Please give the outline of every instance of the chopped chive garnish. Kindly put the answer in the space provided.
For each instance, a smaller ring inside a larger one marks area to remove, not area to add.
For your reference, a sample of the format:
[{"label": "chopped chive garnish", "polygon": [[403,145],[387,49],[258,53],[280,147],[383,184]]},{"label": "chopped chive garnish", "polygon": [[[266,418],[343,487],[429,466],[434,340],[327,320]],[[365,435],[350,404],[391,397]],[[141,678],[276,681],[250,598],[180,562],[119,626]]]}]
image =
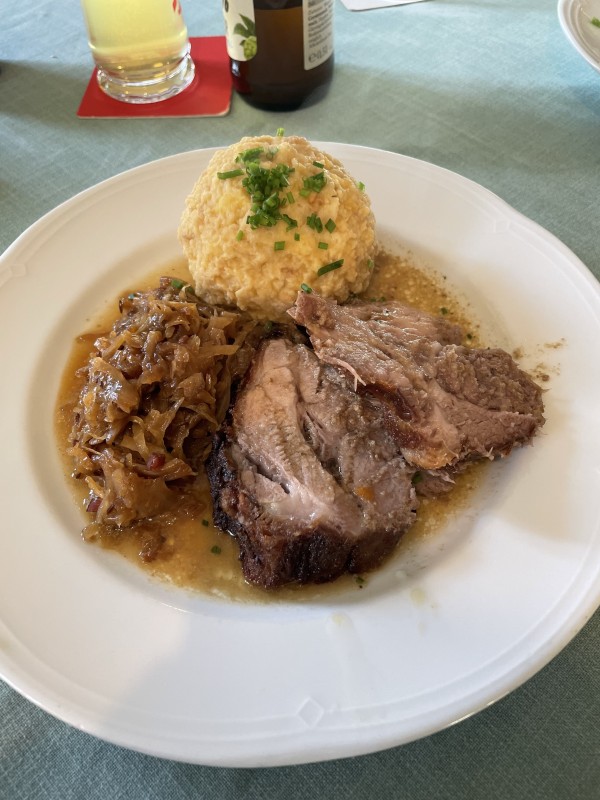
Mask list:
[{"label": "chopped chive garnish", "polygon": [[323,229],[323,224],[320,218],[313,212],[306,220],[308,226],[319,233],[321,233]]},{"label": "chopped chive garnish", "polygon": [[341,268],[344,262],[344,259],[340,259],[330,263],[323,266],[317,270],[317,276],[321,276],[329,272]]},{"label": "chopped chive garnish", "polygon": [[318,244],[318,248],[323,250],[327,250],[329,246],[328,243],[321,241]]},{"label": "chopped chive garnish", "polygon": [[261,147],[257,147],[255,148],[251,148],[240,153],[238,155],[235,160],[237,162],[247,163],[251,161],[257,161],[259,157],[265,150]]},{"label": "chopped chive garnish", "polygon": [[323,169],[324,167],[325,166],[321,163],[317,161],[313,161],[313,166],[318,167],[316,168]]},{"label": "chopped chive garnish", "polygon": [[361,576],[356,574],[355,579],[355,581],[358,585],[361,589],[366,582],[365,579]]},{"label": "chopped chive garnish", "polygon": [[372,259],[368,259],[367,264],[368,269],[371,270],[372,270],[374,266],[374,262]]},{"label": "chopped chive garnish", "polygon": [[326,178],[323,171],[316,174],[307,178],[303,179],[303,185],[305,191],[306,189],[309,193],[312,192],[320,192],[323,188],[326,182]]},{"label": "chopped chive garnish", "polygon": [[599,28],[600,28],[600,19],[596,17],[592,17],[590,21],[591,21],[591,24]]},{"label": "chopped chive garnish", "polygon": [[423,475],[421,471],[416,471],[413,475],[411,481],[413,485],[420,483],[423,479]]},{"label": "chopped chive garnish", "polygon": [[289,185],[288,177],[294,170],[284,164],[277,165],[270,169],[263,167],[256,161],[250,161],[246,166],[246,176],[241,183],[251,197],[251,213],[247,218],[247,222],[253,228],[274,226],[282,217],[280,210],[285,198],[279,197],[279,191]]},{"label": "chopped chive garnish", "polygon": [[222,180],[229,179],[243,175],[244,171],[241,169],[234,169],[229,171],[221,172],[217,173],[218,178]]},{"label": "chopped chive garnish", "polygon": [[264,332],[268,334],[272,332],[274,325],[273,321],[268,320],[270,321],[265,322],[264,327]]},{"label": "chopped chive garnish", "polygon": [[276,134],[279,137],[283,137],[285,133],[285,129],[281,127],[277,129]]},{"label": "chopped chive garnish", "polygon": [[282,214],[281,217],[284,222],[286,222],[287,227],[285,231],[288,231],[298,226],[298,223],[296,219],[290,217],[286,214]]},{"label": "chopped chive garnish", "polygon": [[286,197],[289,204],[291,204],[295,202],[295,199],[293,194],[290,190],[290,192],[287,192]]},{"label": "chopped chive garnish", "polygon": [[365,185],[362,181],[358,181],[357,183],[357,187],[361,193],[362,192],[365,190]]},{"label": "chopped chive garnish", "polygon": [[441,314],[445,315],[448,314],[448,308],[444,307],[441,307],[440,310]]},{"label": "chopped chive garnish", "polygon": [[244,232],[241,230],[239,230],[236,236],[237,241],[241,241],[244,237]]},{"label": "chopped chive garnish", "polygon": [[325,227],[329,233],[333,233],[336,227],[336,224],[330,217],[325,225]]},{"label": "chopped chive garnish", "polygon": [[312,288],[308,285],[306,283],[302,283],[300,287],[303,292],[308,294],[312,293]]},{"label": "chopped chive garnish", "polygon": [[219,545],[215,545],[211,548],[210,552],[213,554],[217,555],[221,553],[221,547],[217,546]]},{"label": "chopped chive garnish", "polygon": [[274,250],[277,251],[284,250],[285,246],[285,241],[276,241],[274,244]]},{"label": "chopped chive garnish", "polygon": [[207,519],[202,519],[202,524],[203,526],[208,527],[209,525],[209,520]]},{"label": "chopped chive garnish", "polygon": [[300,240],[300,235],[297,231],[294,235],[295,242]]},{"label": "chopped chive garnish", "polygon": [[306,188],[303,188],[299,190],[299,194],[303,197],[307,197],[311,194],[311,190]]},{"label": "chopped chive garnish", "polygon": [[177,279],[173,279],[172,278],[171,283],[172,288],[176,290],[176,291],[180,291],[186,284],[183,280]]}]

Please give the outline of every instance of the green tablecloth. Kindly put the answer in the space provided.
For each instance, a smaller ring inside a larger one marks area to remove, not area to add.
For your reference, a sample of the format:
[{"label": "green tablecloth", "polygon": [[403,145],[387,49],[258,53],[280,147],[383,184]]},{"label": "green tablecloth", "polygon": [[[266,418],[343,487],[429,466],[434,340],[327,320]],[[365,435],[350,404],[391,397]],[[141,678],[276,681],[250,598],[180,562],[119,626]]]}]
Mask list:
[{"label": "green tablecloth", "polygon": [[[279,126],[316,140],[364,144],[424,159],[460,173],[485,186],[559,237],[599,278],[600,77],[572,48],[560,30],[554,0],[440,0],[355,14],[336,4],[336,66],[334,80],[325,100],[292,113],[263,113],[234,96],[230,115],[221,118],[125,120],[78,120],[75,114],[92,67],[79,5],[65,0],[26,0],[4,5],[0,27],[0,251],[38,218],[77,192],[130,167],[177,152],[233,142],[245,135],[274,131]],[[600,796],[600,617],[597,613],[567,648],[524,686],[478,715],[423,740],[374,755],[314,765],[269,769],[229,770],[166,762],[103,743],[47,715],[2,683],[0,687],[0,799],[29,798],[236,798],[240,797],[423,798],[594,798]],[[222,35],[221,3],[186,1],[183,8],[191,35]]]}]

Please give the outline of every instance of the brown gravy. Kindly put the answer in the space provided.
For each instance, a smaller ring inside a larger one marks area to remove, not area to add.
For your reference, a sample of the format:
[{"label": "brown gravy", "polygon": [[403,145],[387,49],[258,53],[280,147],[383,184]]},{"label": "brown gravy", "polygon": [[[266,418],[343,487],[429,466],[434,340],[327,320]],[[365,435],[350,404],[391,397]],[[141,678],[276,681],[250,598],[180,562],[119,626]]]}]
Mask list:
[{"label": "brown gravy", "polygon": [[[86,538],[104,548],[116,551],[155,577],[180,587],[207,594],[245,602],[264,602],[271,599],[303,601],[363,588],[369,576],[344,576],[333,583],[316,587],[288,587],[269,591],[248,585],[244,580],[238,560],[238,549],[234,539],[213,526],[207,479],[203,476],[198,481],[195,508],[200,510],[200,516],[183,511],[162,532],[166,540],[155,560],[147,562],[140,557],[142,543],[138,535],[128,530],[117,531],[101,530]],[[369,288],[363,295],[364,299],[396,299],[435,314],[443,314],[461,325],[467,334],[466,344],[479,342],[477,327],[464,303],[448,289],[442,276],[415,267],[410,260],[381,251],[378,255]],[[87,486],[71,477],[72,466],[67,453],[67,443],[72,424],[72,412],[82,386],[82,378],[77,372],[86,362],[97,336],[111,327],[117,316],[117,297],[114,304],[90,323],[87,331],[76,339],[62,376],[55,416],[57,442],[62,455],[66,477],[82,510],[82,528],[86,523],[85,504],[88,497]],[[422,499],[416,522],[404,538],[405,543],[436,534],[450,516],[467,507],[485,465],[477,463],[459,478],[451,493],[431,500]],[[151,273],[143,283],[124,288],[122,294],[154,286],[163,274],[191,280],[185,261],[180,259]],[[401,558],[402,543],[398,555],[391,558]]]}]

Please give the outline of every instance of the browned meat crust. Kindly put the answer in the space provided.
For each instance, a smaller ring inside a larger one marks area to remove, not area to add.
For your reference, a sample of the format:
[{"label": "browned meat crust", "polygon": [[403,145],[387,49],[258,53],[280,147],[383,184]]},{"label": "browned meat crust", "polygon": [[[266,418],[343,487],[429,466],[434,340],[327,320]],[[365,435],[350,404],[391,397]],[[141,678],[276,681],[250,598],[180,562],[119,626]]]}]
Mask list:
[{"label": "browned meat crust", "polygon": [[244,575],[251,582],[270,587],[296,581],[303,583],[329,581],[346,572],[361,572],[376,567],[395,547],[402,533],[412,524],[417,503],[411,480],[414,470],[408,468],[395,443],[380,423],[380,410],[377,403],[356,393],[341,371],[322,364],[309,348],[280,340],[262,344],[247,380],[236,401],[228,424],[217,438],[208,465],[216,523],[238,538]]}]

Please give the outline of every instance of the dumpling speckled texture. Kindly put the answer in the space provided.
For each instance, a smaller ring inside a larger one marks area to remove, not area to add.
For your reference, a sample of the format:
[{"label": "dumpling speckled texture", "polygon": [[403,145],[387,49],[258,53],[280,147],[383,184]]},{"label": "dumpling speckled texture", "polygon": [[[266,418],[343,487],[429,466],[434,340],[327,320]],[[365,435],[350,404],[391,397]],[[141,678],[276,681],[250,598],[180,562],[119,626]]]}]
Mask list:
[{"label": "dumpling speckled texture", "polygon": [[[293,303],[301,284],[306,284],[323,296],[343,302],[351,295],[364,291],[369,283],[375,252],[375,222],[368,196],[338,160],[320,151],[302,137],[260,136],[246,138],[215,154],[187,198],[178,233],[199,296],[209,303],[236,306],[261,318],[280,319]],[[259,158],[260,166],[268,170],[282,163],[291,168],[289,186],[279,191],[280,199],[286,198],[284,207],[278,210],[297,222],[297,227],[292,227],[283,219],[270,226],[253,227],[246,221],[251,212],[251,196],[243,184],[246,164],[235,160],[239,154],[255,148],[264,149]],[[320,191],[306,192],[304,181],[322,172],[326,178]],[[342,259],[342,267],[318,276],[318,269]],[[244,174],[224,179],[217,174],[243,169]],[[307,224],[315,214],[323,227]],[[275,249],[276,243],[285,242],[283,249]]]}]

